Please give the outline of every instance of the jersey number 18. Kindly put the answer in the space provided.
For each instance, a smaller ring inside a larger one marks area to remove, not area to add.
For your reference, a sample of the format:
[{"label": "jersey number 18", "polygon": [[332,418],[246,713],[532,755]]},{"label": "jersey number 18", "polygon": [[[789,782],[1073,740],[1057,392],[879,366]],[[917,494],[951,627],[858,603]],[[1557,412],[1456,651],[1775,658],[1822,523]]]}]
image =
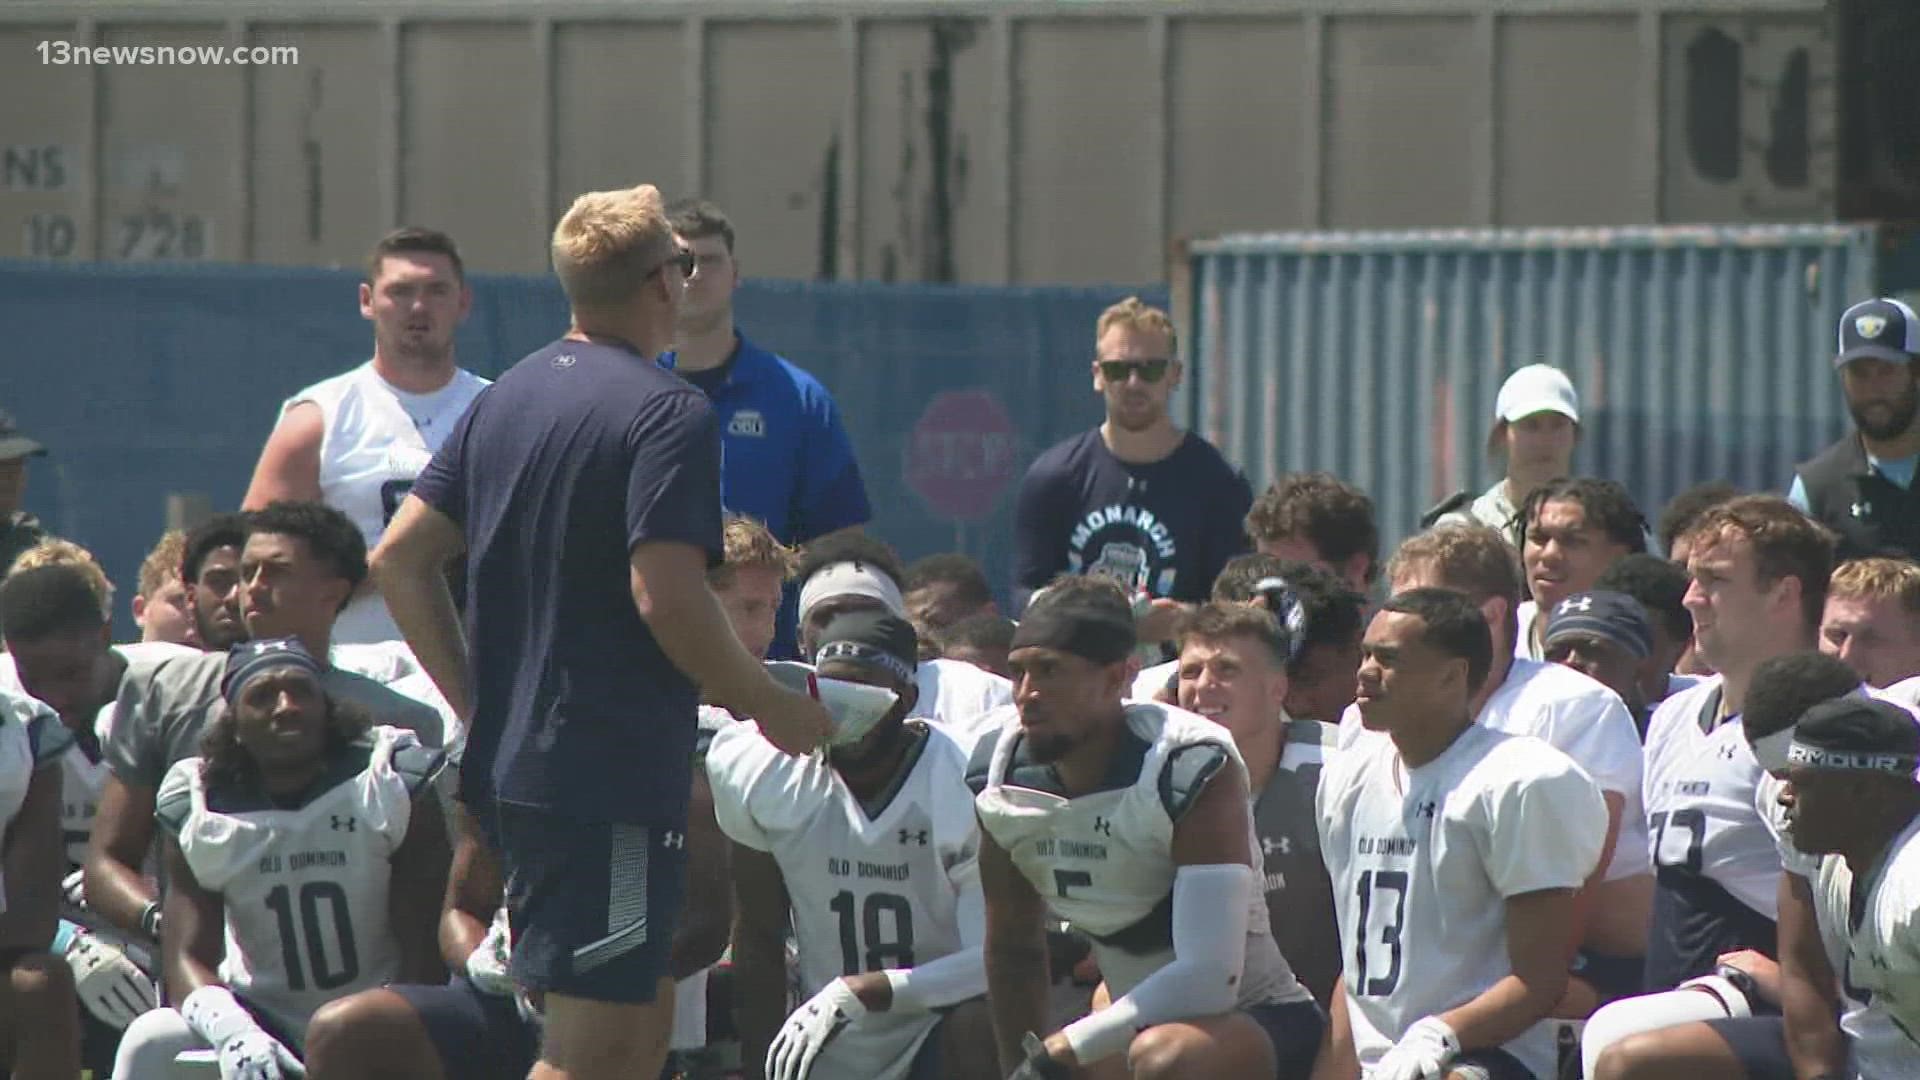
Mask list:
[{"label": "jersey number 18", "polygon": [[[912,905],[906,897],[894,893],[878,892],[868,895],[860,907],[857,927],[855,894],[843,889],[834,896],[829,908],[839,917],[839,933],[843,954],[843,974],[849,976],[867,972],[914,967]],[[889,914],[893,925],[892,934],[884,933],[883,924]],[[860,947],[862,939],[865,943],[864,958]]]}]

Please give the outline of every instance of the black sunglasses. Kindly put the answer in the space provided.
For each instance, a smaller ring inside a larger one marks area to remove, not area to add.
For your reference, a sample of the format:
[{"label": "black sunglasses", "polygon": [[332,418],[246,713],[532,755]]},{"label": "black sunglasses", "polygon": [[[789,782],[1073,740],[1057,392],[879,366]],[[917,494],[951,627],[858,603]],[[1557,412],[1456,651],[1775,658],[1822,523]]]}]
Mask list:
[{"label": "black sunglasses", "polygon": [[1096,360],[1097,365],[1104,380],[1111,383],[1124,384],[1136,371],[1143,381],[1150,384],[1159,382],[1165,375],[1171,362],[1167,357],[1141,360]]}]

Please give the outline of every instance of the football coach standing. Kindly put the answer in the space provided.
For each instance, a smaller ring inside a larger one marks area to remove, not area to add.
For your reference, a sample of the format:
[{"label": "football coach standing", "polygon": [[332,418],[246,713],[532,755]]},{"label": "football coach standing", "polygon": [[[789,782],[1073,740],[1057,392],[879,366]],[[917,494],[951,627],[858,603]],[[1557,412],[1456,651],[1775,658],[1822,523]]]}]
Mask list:
[{"label": "football coach standing", "polygon": [[[787,752],[809,752],[826,738],[829,719],[817,701],[782,689],[737,642],[704,573],[721,558],[720,439],[709,399],[656,362],[672,342],[692,255],[677,245],[654,186],[581,195],[554,229],[551,258],[573,313],[568,334],[520,361],[478,397],[416,482],[371,559],[375,579],[408,643],[467,725],[460,800],[475,811],[506,863],[515,981],[544,995],[545,1031],[535,1079],[658,1076],[668,1049],[674,999],[667,959],[684,892],[686,825],[699,691],[758,723]],[[466,637],[441,568],[464,555],[467,571]]]}]

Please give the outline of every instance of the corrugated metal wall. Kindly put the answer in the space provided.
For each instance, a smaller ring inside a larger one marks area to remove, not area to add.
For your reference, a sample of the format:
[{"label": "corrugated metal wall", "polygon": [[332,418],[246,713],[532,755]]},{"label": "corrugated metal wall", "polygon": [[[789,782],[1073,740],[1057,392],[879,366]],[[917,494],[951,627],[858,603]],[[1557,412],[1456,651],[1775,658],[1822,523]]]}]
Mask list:
[{"label": "corrugated metal wall", "polygon": [[1831,362],[1836,319],[1851,301],[1919,283],[1906,235],[1867,227],[1811,226],[1632,230],[1544,230],[1411,234],[1278,234],[1226,236],[1194,244],[1175,268],[1175,304],[1184,317],[1194,378],[1183,404],[1191,423],[1247,469],[1257,488],[1282,471],[1327,469],[1367,489],[1377,501],[1385,544],[1411,533],[1424,509],[1460,488],[1482,489],[1500,474],[1483,452],[1499,384],[1516,367],[1543,361],[1567,370],[1581,394],[1584,424],[1575,469],[1620,480],[1651,515],[1676,492],[1708,479],[1785,492],[1793,465],[1846,430],[1846,414]]},{"label": "corrugated metal wall", "polygon": [[[1832,220],[1841,151],[1833,10],[1824,0],[960,0],[667,0],[372,4],[334,0],[110,4],[80,0],[0,1],[0,257],[355,265],[376,235],[403,221],[451,230],[479,271],[544,272],[550,224],[579,191],[651,180],[674,194],[708,194],[734,214],[748,271],[765,277],[990,283],[1092,283],[1157,279],[1170,238],[1239,229],[1378,229]],[[295,48],[266,66],[91,62],[94,50],[153,48]],[[1910,175],[1897,139],[1880,140],[1888,178]]]}]

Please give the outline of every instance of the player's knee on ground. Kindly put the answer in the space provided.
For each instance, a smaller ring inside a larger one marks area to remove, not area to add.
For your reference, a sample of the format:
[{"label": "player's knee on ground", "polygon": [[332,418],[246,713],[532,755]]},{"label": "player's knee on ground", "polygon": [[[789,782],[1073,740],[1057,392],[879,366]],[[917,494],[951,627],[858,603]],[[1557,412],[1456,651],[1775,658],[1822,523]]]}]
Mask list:
[{"label": "player's knee on ground", "polygon": [[390,1066],[396,1058],[415,1061],[421,1052],[438,1057],[419,1015],[399,996],[387,990],[372,990],[331,1001],[314,1012],[304,1035],[305,1063],[310,1077],[370,1075],[384,1062]]}]

